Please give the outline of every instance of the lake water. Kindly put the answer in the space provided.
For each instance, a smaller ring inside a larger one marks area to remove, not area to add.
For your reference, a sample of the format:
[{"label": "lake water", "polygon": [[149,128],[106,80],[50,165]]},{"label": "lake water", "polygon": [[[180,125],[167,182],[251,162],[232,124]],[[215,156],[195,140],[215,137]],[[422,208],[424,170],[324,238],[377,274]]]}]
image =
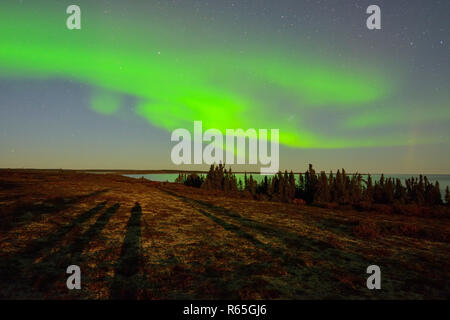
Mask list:
[{"label": "lake water", "polygon": [[[174,182],[178,175],[178,174],[171,173],[169,174],[152,174],[130,175],[123,175],[125,176],[135,178],[144,178],[153,181],[166,182]],[[426,175],[429,181],[434,184],[437,180],[439,184],[442,196],[446,195],[445,194],[445,188],[450,185],[450,175],[439,175]],[[405,180],[412,177],[418,178],[420,175],[402,174],[386,175],[384,177],[398,178],[404,183]],[[256,174],[252,174],[253,178],[258,181],[264,180],[264,175]],[[372,177],[373,181],[377,181],[381,175],[377,174],[373,174]],[[238,182],[240,178],[244,182],[244,174],[239,174],[236,175]],[[295,174],[296,181],[298,181],[299,174]],[[246,175],[249,177],[249,174]]]}]

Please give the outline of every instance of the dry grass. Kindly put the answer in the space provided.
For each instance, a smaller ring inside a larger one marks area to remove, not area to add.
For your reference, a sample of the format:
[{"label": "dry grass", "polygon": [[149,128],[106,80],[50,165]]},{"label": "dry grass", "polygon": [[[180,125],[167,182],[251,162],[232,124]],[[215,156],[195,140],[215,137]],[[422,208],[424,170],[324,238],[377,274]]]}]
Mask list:
[{"label": "dry grass", "polygon": [[[201,190],[179,185],[138,180],[110,174],[101,175],[63,172],[0,171],[0,297],[10,299],[24,298],[41,299],[247,299],[312,299],[449,298],[450,254],[449,246],[450,219],[418,217],[340,210],[227,197],[220,193],[211,195]],[[77,263],[82,269],[82,291],[69,291],[65,286],[65,267]],[[382,290],[376,292],[366,289],[366,267],[373,264],[380,265],[382,272]]]},{"label": "dry grass", "polygon": [[361,223],[356,226],[355,226],[353,230],[355,235],[358,237],[369,239],[375,239],[379,237],[380,236],[380,232],[379,228],[375,222],[369,221],[371,222],[365,222]]}]

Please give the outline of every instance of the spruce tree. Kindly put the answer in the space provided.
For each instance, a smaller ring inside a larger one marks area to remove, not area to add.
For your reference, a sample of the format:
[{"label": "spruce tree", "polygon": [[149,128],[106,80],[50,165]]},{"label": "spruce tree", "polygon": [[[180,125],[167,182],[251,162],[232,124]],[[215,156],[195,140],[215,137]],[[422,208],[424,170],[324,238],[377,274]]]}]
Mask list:
[{"label": "spruce tree", "polygon": [[332,170],[330,171],[328,179],[329,195],[329,201],[332,202],[336,201],[335,192],[335,181]]},{"label": "spruce tree", "polygon": [[445,200],[447,205],[450,205],[450,193],[448,185],[446,188],[445,196]]},{"label": "spruce tree", "polygon": [[315,198],[317,198],[313,200],[323,203],[328,203],[330,200],[330,195],[328,183],[328,179],[324,171],[321,171],[320,175],[320,179],[318,179],[318,186]]},{"label": "spruce tree", "polygon": [[315,171],[312,166],[312,164],[309,164],[308,172],[307,170],[305,173],[305,200],[309,203],[313,202],[314,201],[314,197],[317,190],[318,179],[317,178]]},{"label": "spruce tree", "polygon": [[433,204],[437,205],[441,205],[442,203],[442,199],[440,190],[440,186],[438,181],[435,182],[434,191],[434,202]]},{"label": "spruce tree", "polygon": [[365,201],[369,202],[369,203],[373,202],[373,187],[372,178],[370,174],[368,174],[368,176],[366,184],[365,197]]},{"label": "spruce tree", "polygon": [[339,169],[338,168],[336,175],[334,186],[335,192],[336,201],[339,203],[343,203],[344,201],[344,185],[341,173]]},{"label": "spruce tree", "polygon": [[293,200],[295,198],[296,192],[296,187],[295,178],[293,173],[292,170],[291,170],[289,174],[288,185],[288,196],[289,200]]},{"label": "spruce tree", "polygon": [[303,174],[299,173],[299,184],[298,184],[296,193],[296,197],[303,199],[305,198],[305,183]]},{"label": "spruce tree", "polygon": [[394,199],[394,186],[393,182],[391,178],[388,178],[385,183],[383,187],[383,202],[387,204],[392,204]]},{"label": "spruce tree", "polygon": [[421,174],[419,177],[419,181],[416,185],[415,195],[415,199],[417,204],[422,205],[424,202],[424,196],[425,190],[424,186],[423,177]]},{"label": "spruce tree", "polygon": [[248,181],[249,187],[249,189],[248,189],[253,196],[256,195],[256,184],[251,174]]},{"label": "spruce tree", "polygon": [[396,180],[394,193],[394,197],[395,201],[402,204],[406,203],[407,199],[406,198],[406,191],[402,184],[400,179],[397,178]]}]

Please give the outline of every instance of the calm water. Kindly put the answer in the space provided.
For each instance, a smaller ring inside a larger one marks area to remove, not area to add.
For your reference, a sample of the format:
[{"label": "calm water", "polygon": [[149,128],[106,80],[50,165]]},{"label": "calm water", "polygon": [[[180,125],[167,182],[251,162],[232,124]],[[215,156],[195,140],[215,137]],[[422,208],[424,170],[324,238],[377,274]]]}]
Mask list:
[{"label": "calm water", "polygon": [[[163,182],[174,182],[178,175],[173,173],[169,174],[154,174],[132,175],[124,175],[133,178],[140,178],[142,177],[149,180]],[[445,193],[445,188],[450,185],[450,175],[426,175],[429,181],[435,183],[435,180],[439,182],[441,193],[444,197]],[[403,182],[407,179],[413,177],[418,178],[420,175],[402,174],[397,174],[395,175],[385,175],[386,178],[390,177],[399,179]],[[257,174],[252,174],[253,178],[258,181],[261,181],[265,176]],[[379,179],[381,175],[373,174],[372,176],[373,182]],[[244,181],[244,174],[236,174],[237,179]],[[296,180],[298,180],[298,174],[295,175]]]}]

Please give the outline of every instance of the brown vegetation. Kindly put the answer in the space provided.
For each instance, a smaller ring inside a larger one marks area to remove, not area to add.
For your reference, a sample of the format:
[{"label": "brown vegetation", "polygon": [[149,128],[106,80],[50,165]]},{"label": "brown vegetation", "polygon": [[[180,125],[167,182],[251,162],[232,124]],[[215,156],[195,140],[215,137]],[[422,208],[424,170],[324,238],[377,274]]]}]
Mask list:
[{"label": "brown vegetation", "polygon": [[[159,183],[107,174],[96,175],[70,172],[0,171],[0,203],[2,228],[0,234],[0,298],[69,299],[245,299],[407,298],[448,298],[450,273],[450,220],[441,218],[395,215],[376,212],[362,212],[350,208],[346,211],[289,203],[248,199],[242,191],[236,198],[221,190],[214,191],[171,183]],[[65,269],[70,264],[80,265],[82,272],[82,290],[67,291]],[[366,267],[372,264],[380,265],[382,272],[382,290],[374,292],[366,288]],[[377,231],[371,235],[373,224]]]}]

